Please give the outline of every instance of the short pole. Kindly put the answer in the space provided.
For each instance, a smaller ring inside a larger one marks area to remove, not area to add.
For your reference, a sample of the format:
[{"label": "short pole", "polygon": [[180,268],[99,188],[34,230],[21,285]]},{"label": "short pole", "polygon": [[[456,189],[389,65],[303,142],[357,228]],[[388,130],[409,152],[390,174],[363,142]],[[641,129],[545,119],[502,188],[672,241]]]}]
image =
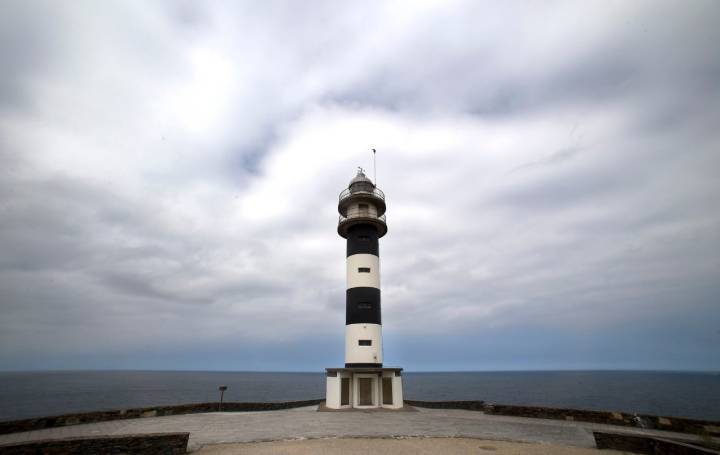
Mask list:
[{"label": "short pole", "polygon": [[224,396],[224,392],[226,391],[228,387],[226,386],[219,386],[218,390],[220,391],[220,399],[218,411],[222,411],[222,405]]}]

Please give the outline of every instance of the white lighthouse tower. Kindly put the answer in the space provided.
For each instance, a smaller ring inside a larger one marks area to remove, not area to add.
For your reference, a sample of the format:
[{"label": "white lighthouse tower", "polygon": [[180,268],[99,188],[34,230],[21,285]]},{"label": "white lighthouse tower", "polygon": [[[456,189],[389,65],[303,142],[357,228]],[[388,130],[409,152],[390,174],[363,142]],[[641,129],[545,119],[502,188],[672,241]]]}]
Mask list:
[{"label": "white lighthouse tower", "polygon": [[360,169],[347,188],[340,193],[338,207],[340,215],[337,231],[340,236],[347,239],[346,260],[347,270],[345,352],[345,368],[327,368],[326,405],[330,409],[383,407],[395,409],[403,407],[401,374],[402,368],[383,368],[379,254],[379,239],[387,233],[385,196]]}]

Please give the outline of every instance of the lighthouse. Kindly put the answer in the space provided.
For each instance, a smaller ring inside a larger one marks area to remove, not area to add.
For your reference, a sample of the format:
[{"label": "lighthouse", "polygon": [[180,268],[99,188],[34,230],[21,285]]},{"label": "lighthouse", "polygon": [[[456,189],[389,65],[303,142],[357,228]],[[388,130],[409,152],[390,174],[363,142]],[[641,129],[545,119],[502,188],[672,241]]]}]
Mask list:
[{"label": "lighthouse", "polygon": [[387,232],[385,194],[359,169],[357,174],[340,194],[338,204],[339,220],[336,232],[346,240],[345,356],[344,368],[326,368],[326,407],[331,409],[352,408],[383,408],[397,409],[403,406],[401,375],[402,368],[383,368],[382,324],[381,307],[379,241]]}]

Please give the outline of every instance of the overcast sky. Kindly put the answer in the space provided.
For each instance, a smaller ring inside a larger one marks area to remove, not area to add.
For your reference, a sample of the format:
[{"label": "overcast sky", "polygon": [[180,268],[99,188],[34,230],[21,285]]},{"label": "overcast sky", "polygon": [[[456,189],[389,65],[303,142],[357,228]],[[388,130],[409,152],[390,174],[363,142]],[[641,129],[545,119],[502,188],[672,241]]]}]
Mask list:
[{"label": "overcast sky", "polygon": [[550,1],[322,2],[50,1],[4,0],[0,10],[0,369],[127,368],[316,371],[344,364],[345,244],[336,232],[338,195],[361,165],[372,172],[371,148],[377,148],[377,183],[387,196],[389,234],[380,241],[385,364],[414,370],[577,369],[596,368],[720,370],[720,1]]}]

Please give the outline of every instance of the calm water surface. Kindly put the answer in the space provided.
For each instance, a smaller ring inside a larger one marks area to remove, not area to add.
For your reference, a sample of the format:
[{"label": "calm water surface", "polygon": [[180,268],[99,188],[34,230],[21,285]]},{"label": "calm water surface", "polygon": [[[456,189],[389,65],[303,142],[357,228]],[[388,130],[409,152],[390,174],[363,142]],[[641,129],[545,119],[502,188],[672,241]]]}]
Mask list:
[{"label": "calm water surface", "polygon": [[[534,405],[600,410],[610,410],[716,420],[720,420],[720,373],[631,372],[597,371],[565,372],[472,372],[404,373],[405,398],[425,400],[484,400],[492,403]],[[218,399],[218,385],[227,385],[226,401],[280,401],[322,398],[325,392],[324,375],[319,373],[202,372],[143,371],[74,371],[70,372],[0,372],[0,420],[86,411],[213,401]]]}]

